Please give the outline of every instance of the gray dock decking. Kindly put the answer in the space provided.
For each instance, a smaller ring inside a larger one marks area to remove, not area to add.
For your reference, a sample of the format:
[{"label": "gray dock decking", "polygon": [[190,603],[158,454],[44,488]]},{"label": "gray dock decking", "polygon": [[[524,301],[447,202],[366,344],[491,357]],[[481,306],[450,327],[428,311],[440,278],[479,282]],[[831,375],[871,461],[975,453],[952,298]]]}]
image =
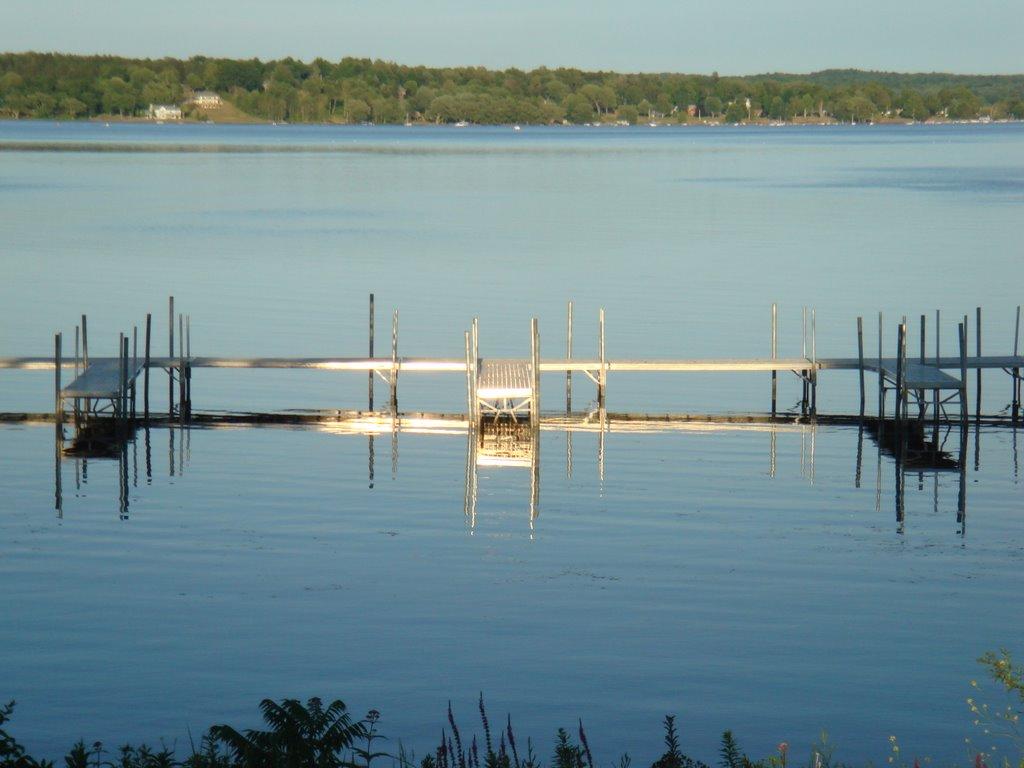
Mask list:
[{"label": "gray dock decking", "polygon": [[[121,392],[121,368],[120,361],[116,359],[102,359],[91,362],[87,369],[83,372],[68,385],[61,390],[61,395],[65,398],[80,398],[109,399],[118,397]],[[126,375],[129,386],[143,369],[142,363],[130,363]]]},{"label": "gray dock decking", "polygon": [[531,366],[528,361],[512,359],[489,359],[480,361],[478,368],[477,396],[481,398],[490,400],[494,399],[529,398],[533,392]]}]

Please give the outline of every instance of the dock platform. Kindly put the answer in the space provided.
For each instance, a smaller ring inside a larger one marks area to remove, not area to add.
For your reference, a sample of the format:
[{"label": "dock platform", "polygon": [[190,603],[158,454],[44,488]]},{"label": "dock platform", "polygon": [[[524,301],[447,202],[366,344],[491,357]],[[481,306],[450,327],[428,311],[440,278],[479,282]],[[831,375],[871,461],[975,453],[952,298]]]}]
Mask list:
[{"label": "dock platform", "polygon": [[476,383],[475,387],[478,412],[483,416],[489,416],[495,419],[502,417],[517,418],[532,411],[536,398],[533,367],[530,361],[514,359],[490,359],[477,361]]},{"label": "dock platform", "polygon": [[143,369],[143,365],[137,361],[133,364],[129,363],[128,371],[122,371],[121,362],[115,359],[101,359],[91,363],[87,369],[60,391],[64,399],[77,398],[100,399],[111,399],[120,395],[123,383],[122,374],[126,376],[129,382],[134,381]]},{"label": "dock platform", "polygon": [[[1009,418],[1016,424],[1021,416],[1021,374],[1024,358],[1020,353],[1020,307],[1013,337],[1012,354],[983,355],[981,347],[981,309],[977,310],[971,354],[967,350],[968,316],[957,317],[956,356],[944,355],[936,332],[932,354],[926,354],[924,314],[920,319],[920,350],[908,355],[907,318],[897,324],[896,354],[883,355],[885,326],[879,314],[877,356],[866,352],[862,318],[857,318],[856,357],[825,357],[817,354],[814,310],[805,311],[801,355],[779,356],[776,306],[772,305],[770,335],[766,356],[691,358],[610,357],[606,354],[604,310],[599,310],[596,354],[573,355],[573,304],[569,301],[564,353],[542,358],[537,318],[531,320],[530,357],[490,358],[480,356],[478,322],[475,318],[465,336],[465,357],[415,357],[398,355],[398,311],[392,314],[390,354],[374,354],[374,299],[371,293],[368,356],[273,357],[192,356],[189,316],[175,313],[173,297],[169,300],[167,356],[158,356],[151,344],[152,314],[145,317],[144,335],[138,326],[120,334],[117,357],[89,356],[85,315],[75,330],[73,355],[61,356],[62,334],[56,334],[54,356],[0,357],[0,369],[55,370],[55,415],[62,422],[65,402],[74,401],[76,426],[81,402],[85,402],[85,417],[108,413],[95,407],[98,400],[112,403],[112,415],[134,417],[135,381],[141,378],[145,419],[149,418],[151,371],[162,371],[169,377],[167,414],[184,418],[191,415],[192,372],[197,369],[256,369],[361,372],[369,377],[368,412],[374,412],[374,384],[381,378],[390,389],[387,411],[397,414],[399,374],[455,373],[465,376],[467,418],[479,425],[482,418],[520,420],[527,416],[535,427],[540,415],[541,375],[554,373],[565,376],[565,411],[571,411],[574,373],[595,383],[597,410],[605,410],[609,373],[763,373],[771,376],[770,415],[777,413],[779,374],[796,374],[802,385],[799,414],[816,419],[819,373],[848,370],[859,374],[860,414],[865,415],[866,373],[878,374],[879,420],[886,417],[886,391],[896,391],[897,419],[906,419],[910,399],[916,402],[920,421],[931,411],[933,421],[952,420],[944,406],[959,399],[959,422],[967,418],[966,396],[969,370],[977,374],[978,417],[982,370],[1001,370],[1012,378]],[[75,371],[71,383],[61,387],[61,374],[69,369]],[[935,330],[942,326],[936,312]]]}]

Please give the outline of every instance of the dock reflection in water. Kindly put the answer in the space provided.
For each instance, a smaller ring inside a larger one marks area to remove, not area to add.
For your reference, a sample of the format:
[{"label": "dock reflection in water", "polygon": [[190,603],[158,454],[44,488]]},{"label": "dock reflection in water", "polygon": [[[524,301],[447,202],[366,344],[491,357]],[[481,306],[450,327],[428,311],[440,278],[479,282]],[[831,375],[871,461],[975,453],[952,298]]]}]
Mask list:
[{"label": "dock reflection in water", "polygon": [[[645,419],[597,412],[543,418],[538,430],[523,422],[502,422],[471,431],[464,420],[448,417],[383,416],[375,415],[317,423],[316,431],[342,435],[364,435],[367,440],[367,485],[374,489],[379,440],[387,438],[392,480],[398,476],[400,435],[466,436],[464,512],[470,534],[476,531],[482,469],[499,472],[525,470],[530,472],[529,497],[522,503],[529,536],[533,538],[540,513],[541,464],[540,433],[561,432],[565,435],[564,475],[570,480],[579,457],[573,454],[573,436],[577,433],[597,433],[596,467],[600,494],[604,493],[607,438],[610,433],[649,434],[744,431],[767,434],[767,475],[774,479],[778,470],[777,446],[779,433],[800,433],[799,475],[809,484],[814,484],[817,430],[833,428],[813,423],[744,423],[708,420]],[[865,439],[875,447],[875,510],[881,512],[885,504],[887,459],[894,474],[891,495],[897,534],[905,533],[905,505],[907,478],[920,493],[930,485],[933,513],[955,508],[956,534],[966,535],[966,474],[969,461],[975,472],[980,471],[981,424],[970,432],[949,427],[929,436],[898,440],[874,419],[858,423],[853,486],[860,489],[864,480]],[[118,461],[117,511],[122,520],[129,520],[131,491],[140,487],[140,462],[145,485],[152,485],[154,474],[154,444],[165,440],[168,477],[182,476],[191,459],[191,430],[219,428],[214,424],[184,425],[167,422],[137,429],[97,446],[66,445],[61,429],[55,432],[54,495],[57,517],[64,517],[64,468],[72,464],[76,496],[89,482],[90,462]],[[956,475],[956,504],[940,494],[940,479],[944,475]],[[1014,479],[1019,473],[1017,430],[1012,428],[1011,452]]]},{"label": "dock reflection in water", "polygon": [[75,491],[77,495],[89,484],[89,462],[118,461],[118,514],[123,521],[129,518],[131,499],[131,488],[139,488],[139,442],[142,441],[142,460],[145,485],[152,485],[154,474],[154,433],[167,432],[167,475],[171,478],[182,475],[191,460],[191,427],[167,425],[155,427],[141,427],[113,435],[102,441],[93,440],[86,444],[73,443],[69,446],[59,425],[55,430],[54,492],[56,516],[62,519],[64,512],[64,497],[63,466],[73,464]]}]

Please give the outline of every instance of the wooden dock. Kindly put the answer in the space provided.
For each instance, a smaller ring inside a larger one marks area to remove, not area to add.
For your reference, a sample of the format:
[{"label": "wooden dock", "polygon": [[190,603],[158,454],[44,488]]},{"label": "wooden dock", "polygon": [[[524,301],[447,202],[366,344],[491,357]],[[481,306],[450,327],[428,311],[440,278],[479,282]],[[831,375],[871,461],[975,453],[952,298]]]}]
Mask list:
[{"label": "wooden dock", "polygon": [[[542,357],[538,320],[530,320],[530,357],[490,358],[481,356],[477,319],[464,334],[464,357],[404,357],[398,354],[398,311],[392,313],[390,354],[375,354],[374,298],[371,294],[367,356],[279,357],[192,356],[189,316],[174,312],[174,299],[169,300],[167,355],[156,355],[152,343],[152,315],[146,315],[143,335],[137,326],[118,334],[116,356],[98,357],[89,355],[86,316],[74,330],[73,354],[64,355],[63,334],[55,334],[53,355],[0,358],[0,369],[54,372],[54,409],[49,419],[57,425],[55,458],[56,500],[60,511],[62,459],[114,453],[120,457],[123,514],[127,515],[126,445],[138,422],[147,427],[179,424],[186,436],[190,426],[226,426],[232,424],[315,424],[324,429],[368,434],[370,479],[373,483],[373,435],[391,434],[392,472],[397,465],[397,432],[464,432],[467,436],[466,511],[476,521],[477,467],[531,469],[530,531],[539,508],[540,436],[542,430],[565,430],[569,473],[572,465],[572,432],[597,432],[598,475],[603,483],[605,434],[610,431],[665,429],[721,429],[724,422],[770,432],[770,475],[775,473],[775,433],[784,425],[813,429],[818,423],[859,425],[856,483],[861,475],[860,439],[866,427],[895,459],[897,523],[903,526],[903,474],[926,467],[957,468],[960,473],[957,523],[964,525],[969,373],[975,371],[975,423],[1021,424],[1020,308],[1017,312],[1012,353],[998,355],[982,354],[980,308],[975,312],[973,355],[968,351],[968,316],[956,319],[956,356],[944,355],[936,332],[933,350],[926,349],[925,317],[920,315],[918,348],[911,354],[906,317],[888,327],[895,337],[895,354],[885,354],[886,327],[879,315],[877,354],[865,351],[863,318],[856,318],[856,357],[818,356],[815,311],[804,311],[800,356],[778,356],[777,307],[772,305],[768,355],[755,357],[674,358],[608,357],[605,341],[605,312],[599,311],[596,355],[574,355],[573,303],[568,304],[564,355]],[[300,370],[366,374],[369,383],[365,410],[341,403],[332,411],[251,414],[202,412],[192,415],[192,372],[201,369]],[[611,414],[606,407],[609,376],[620,373],[709,373],[770,375],[770,407],[743,414],[669,414],[655,418],[645,414]],[[457,374],[465,379],[466,412],[428,415],[398,408],[398,382],[406,374]],[[844,371],[858,374],[859,402],[848,414],[818,414],[817,393],[820,375]],[[1011,379],[1010,414],[983,416],[981,409],[982,371],[1004,371]],[[541,417],[541,374],[565,376],[565,404]],[[777,412],[778,374],[794,374],[802,384],[799,412]],[[588,378],[596,387],[595,407],[572,409],[573,379]],[[151,413],[151,372],[167,375],[167,409]],[[959,452],[954,460],[939,438],[939,425],[959,426]],[[867,374],[877,377],[878,415],[866,415]],[[70,449],[64,449],[66,410],[72,411],[75,437]],[[381,380],[390,392],[384,408],[375,408],[374,387]],[[39,415],[0,412],[0,421],[25,421]],[[141,417],[135,404],[141,384]],[[71,371],[71,382],[63,386],[62,376]],[[888,394],[895,394],[894,407],[887,406]]]},{"label": "wooden dock", "polygon": [[130,366],[127,372],[122,371],[121,361],[114,359],[100,359],[90,363],[89,367],[78,376],[60,392],[65,399],[79,398],[84,399],[112,399],[120,396],[125,375],[133,382],[142,370],[142,365],[138,363]]},{"label": "wooden dock", "polygon": [[494,418],[507,417],[515,419],[524,414],[529,414],[534,398],[533,372],[530,361],[510,359],[494,359],[478,361],[475,387],[478,409],[483,415]]},{"label": "wooden dock", "polygon": [[[55,370],[55,414],[62,421],[67,404],[72,403],[76,426],[83,418],[111,415],[117,418],[136,418],[136,382],[142,378],[144,420],[150,417],[150,371],[164,371],[168,378],[168,414],[185,420],[192,412],[192,373],[198,369],[241,369],[314,370],[369,374],[368,410],[374,411],[374,382],[381,379],[389,388],[388,413],[397,414],[399,377],[408,373],[455,373],[465,377],[468,419],[476,425],[485,419],[529,420],[536,426],[540,416],[540,382],[542,373],[565,375],[565,411],[571,411],[573,374],[581,374],[595,383],[597,408],[604,410],[610,373],[771,373],[770,415],[777,415],[777,374],[789,372],[801,379],[800,414],[816,419],[819,374],[834,371],[851,371],[859,373],[859,414],[866,413],[866,374],[878,375],[878,420],[887,418],[886,393],[896,392],[895,419],[910,418],[909,403],[917,405],[917,420],[964,422],[967,417],[968,371],[975,370],[978,376],[976,417],[980,418],[980,387],[982,370],[1002,370],[1011,376],[1011,421],[1020,420],[1021,376],[1024,360],[1019,349],[1020,311],[1018,307],[1012,354],[982,355],[979,308],[976,313],[974,354],[967,354],[968,316],[958,319],[957,356],[942,355],[938,337],[932,355],[925,348],[925,316],[920,316],[920,354],[908,354],[908,327],[905,317],[896,325],[896,355],[883,355],[885,326],[879,315],[878,355],[865,352],[862,318],[857,318],[857,357],[824,357],[817,354],[815,312],[804,312],[802,356],[778,357],[777,308],[772,305],[769,356],[748,358],[608,358],[605,343],[605,313],[600,310],[596,357],[573,356],[573,304],[568,305],[565,356],[541,358],[541,341],[537,319],[530,321],[530,358],[484,358],[479,353],[479,323],[474,319],[465,335],[465,357],[428,358],[398,355],[398,311],[393,312],[390,355],[374,355],[374,300],[371,294],[368,357],[237,357],[192,355],[189,316],[174,312],[174,298],[168,301],[168,355],[154,355],[151,342],[152,315],[145,316],[144,348],[140,351],[138,326],[118,336],[118,357],[89,357],[86,316],[75,330],[74,355],[62,355],[63,334],[56,334],[54,356],[0,358],[0,369]],[[72,382],[62,387],[62,372],[74,370]],[[947,413],[947,406],[955,402],[960,408]]]}]

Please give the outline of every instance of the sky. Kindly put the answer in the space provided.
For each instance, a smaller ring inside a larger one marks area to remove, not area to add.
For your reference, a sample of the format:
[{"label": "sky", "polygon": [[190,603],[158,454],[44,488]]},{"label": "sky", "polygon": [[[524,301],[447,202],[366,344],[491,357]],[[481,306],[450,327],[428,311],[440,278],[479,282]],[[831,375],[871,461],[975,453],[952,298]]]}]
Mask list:
[{"label": "sky", "polygon": [[561,66],[634,72],[678,72],[736,74],[813,71],[828,68],[971,73],[1024,73],[1024,0],[978,0],[969,3],[944,0],[541,0],[160,0],[0,0],[0,50],[115,54],[142,57],[203,55],[267,59],[288,56],[306,60],[320,56],[334,61],[344,56],[380,58],[410,65],[512,67]]}]

